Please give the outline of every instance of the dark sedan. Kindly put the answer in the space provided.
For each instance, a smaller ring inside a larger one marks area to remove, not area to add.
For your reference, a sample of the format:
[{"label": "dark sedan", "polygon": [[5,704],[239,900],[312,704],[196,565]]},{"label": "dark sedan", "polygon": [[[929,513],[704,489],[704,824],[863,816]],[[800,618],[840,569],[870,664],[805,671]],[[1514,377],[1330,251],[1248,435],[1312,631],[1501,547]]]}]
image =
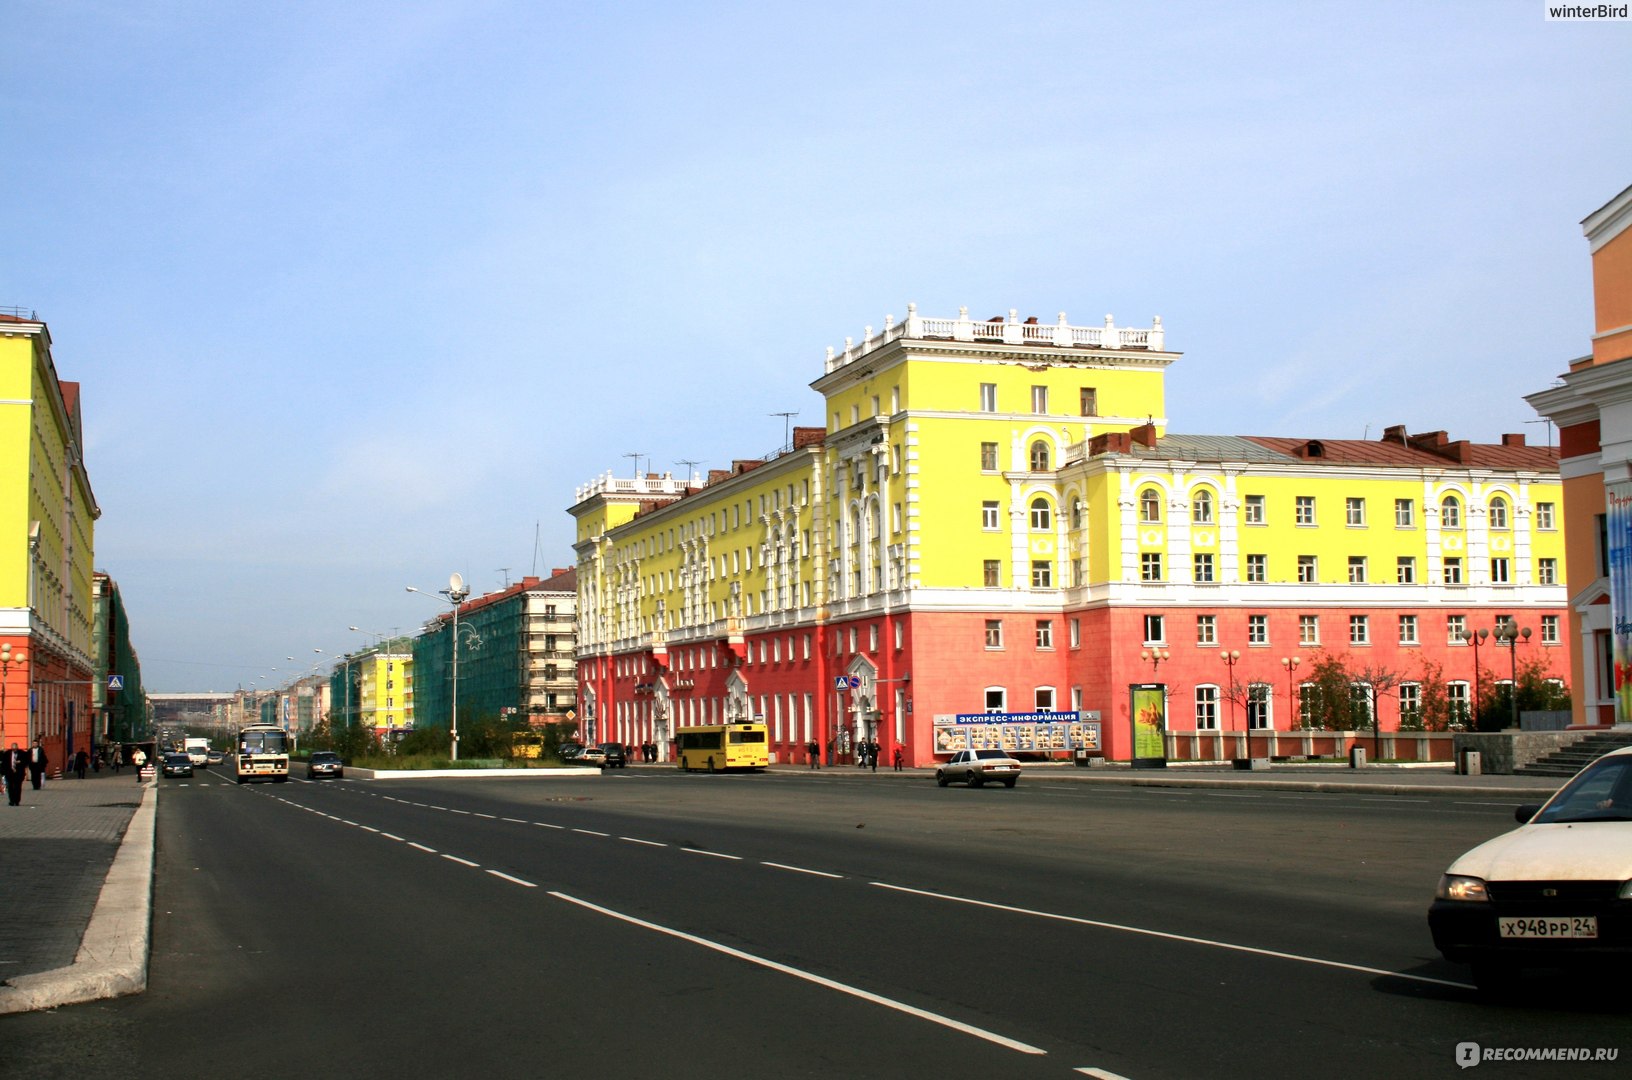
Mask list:
[{"label": "dark sedan", "polygon": [[194,775],[194,769],[190,757],[185,753],[168,752],[163,755],[161,762],[161,770],[164,777],[190,777]]}]

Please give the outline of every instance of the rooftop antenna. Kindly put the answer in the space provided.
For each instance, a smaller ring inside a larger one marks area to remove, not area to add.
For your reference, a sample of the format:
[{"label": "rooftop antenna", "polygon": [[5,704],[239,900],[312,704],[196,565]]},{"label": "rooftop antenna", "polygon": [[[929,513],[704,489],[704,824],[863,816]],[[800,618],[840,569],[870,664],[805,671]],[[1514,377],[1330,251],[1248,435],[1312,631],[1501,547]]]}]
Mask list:
[{"label": "rooftop antenna", "polygon": [[1550,418],[1545,417],[1540,419],[1523,421],[1527,424],[1547,424],[1547,448],[1551,449],[1553,445],[1553,440],[1552,431],[1553,423]]},{"label": "rooftop antenna", "polygon": [[695,466],[703,463],[699,460],[687,459],[679,459],[674,464],[687,466],[687,473],[686,482],[688,487],[696,474]]},{"label": "rooftop antenna", "polygon": [[626,452],[622,456],[633,459],[635,470],[635,479],[641,478],[640,460],[643,456],[647,456],[642,452]]},{"label": "rooftop antenna", "polygon": [[532,574],[536,577],[538,573],[538,563],[540,552],[540,522],[535,520],[535,540],[533,553]]},{"label": "rooftop antenna", "polygon": [[785,412],[774,412],[767,415],[784,417],[785,433],[783,447],[785,449],[791,449],[791,419],[799,415],[798,411]]},{"label": "rooftop antenna", "polygon": [[508,588],[510,583],[509,576],[510,567],[498,568],[498,569],[503,575],[503,588]]}]

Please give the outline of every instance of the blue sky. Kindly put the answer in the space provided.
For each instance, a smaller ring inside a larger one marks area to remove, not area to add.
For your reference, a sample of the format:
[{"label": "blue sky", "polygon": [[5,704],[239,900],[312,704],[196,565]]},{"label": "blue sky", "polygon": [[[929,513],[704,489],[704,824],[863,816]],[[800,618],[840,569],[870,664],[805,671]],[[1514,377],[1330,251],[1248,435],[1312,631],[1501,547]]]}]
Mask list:
[{"label": "blue sky", "polygon": [[1459,3],[573,4],[11,0],[0,79],[1,305],[27,307],[50,324],[59,373],[82,383],[89,469],[100,506],[96,563],[121,582],[149,690],[191,691],[277,683],[293,665],[365,644],[365,635],[412,629],[439,609],[403,587],[437,588],[458,569],[479,592],[570,562],[573,488],[641,453],[659,471],[687,458],[718,468],[781,444],[786,409],[819,426],[822,353],[915,302],[925,315],[1006,313],[1143,326],[1159,313],[1181,358],[1168,372],[1169,421],[1175,432],[1353,438],[1396,424],[1487,441],[1511,431],[1547,438],[1524,400],[1591,347],[1590,263],[1578,222],[1632,181],[1632,23],[1547,23],[1540,1]]}]

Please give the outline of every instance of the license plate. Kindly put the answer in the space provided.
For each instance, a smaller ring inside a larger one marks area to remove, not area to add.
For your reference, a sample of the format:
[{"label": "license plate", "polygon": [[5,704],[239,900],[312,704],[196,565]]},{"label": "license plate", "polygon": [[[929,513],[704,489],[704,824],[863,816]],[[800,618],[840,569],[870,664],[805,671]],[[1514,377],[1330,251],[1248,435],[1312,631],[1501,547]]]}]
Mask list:
[{"label": "license plate", "polygon": [[1595,939],[1598,935],[1596,916],[1574,916],[1570,917],[1502,917],[1498,919],[1500,937],[1504,939]]}]

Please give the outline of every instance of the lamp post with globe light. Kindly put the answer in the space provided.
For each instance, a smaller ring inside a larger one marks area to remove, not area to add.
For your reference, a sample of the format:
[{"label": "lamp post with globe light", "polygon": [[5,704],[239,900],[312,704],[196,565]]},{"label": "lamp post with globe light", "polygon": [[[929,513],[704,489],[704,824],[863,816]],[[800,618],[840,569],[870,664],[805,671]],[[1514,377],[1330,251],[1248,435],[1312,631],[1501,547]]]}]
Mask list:
[{"label": "lamp post with globe light", "polygon": [[[458,701],[459,623],[460,606],[470,593],[461,574],[455,572],[450,576],[448,589],[437,590],[437,594],[452,606],[452,627],[451,650],[452,654],[450,728],[450,759],[458,761],[457,705]],[[407,592],[430,596],[413,586],[407,586]]]}]

